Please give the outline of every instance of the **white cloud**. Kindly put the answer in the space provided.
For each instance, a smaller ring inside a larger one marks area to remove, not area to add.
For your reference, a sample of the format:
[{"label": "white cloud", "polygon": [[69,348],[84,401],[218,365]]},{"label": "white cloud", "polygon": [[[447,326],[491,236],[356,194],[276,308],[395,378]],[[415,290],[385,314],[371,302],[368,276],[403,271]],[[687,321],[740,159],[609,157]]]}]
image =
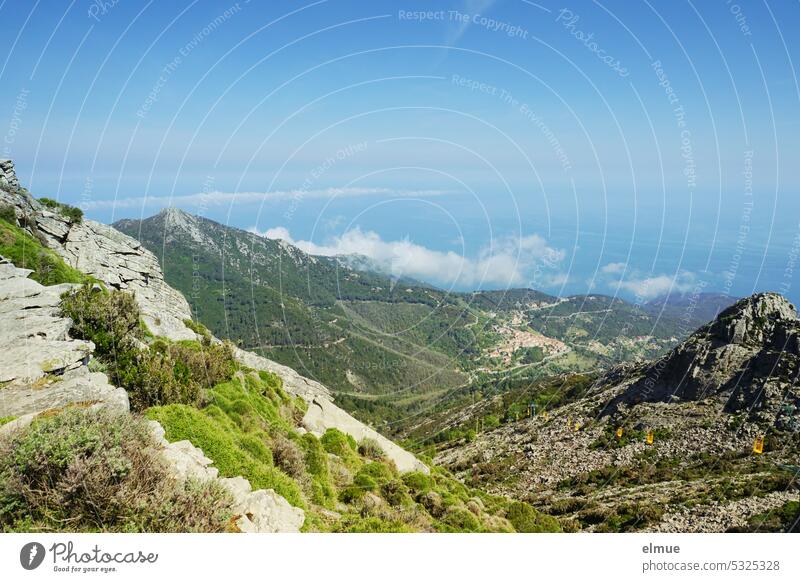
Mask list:
[{"label": "white cloud", "polygon": [[694,289],[697,284],[697,276],[690,271],[682,270],[675,274],[657,274],[647,273],[634,269],[630,269],[626,263],[610,263],[600,268],[601,275],[598,281],[590,281],[590,287],[594,288],[595,284],[599,282],[613,289],[627,291],[636,296],[638,300],[647,301],[672,293],[685,293]]},{"label": "white cloud", "polygon": [[482,286],[529,286],[531,282],[529,274],[535,270],[544,274],[536,279],[544,285],[564,283],[565,278],[557,270],[565,255],[564,251],[550,247],[543,238],[535,234],[522,237],[505,237],[482,249],[475,258],[465,257],[455,252],[434,250],[413,242],[408,238],[392,241],[383,240],[380,235],[372,231],[364,231],[357,227],[329,239],[323,244],[294,239],[285,227],[277,227],[261,232],[252,227],[250,231],[269,238],[281,238],[310,254],[327,256],[346,255],[361,255],[369,258],[383,271],[395,277],[406,276],[441,285],[465,288],[478,288]]},{"label": "white cloud", "polygon": [[619,282],[619,287],[628,291],[645,300],[651,300],[672,293],[685,293],[691,291],[696,284],[696,278],[694,274],[686,271],[682,271],[676,275],[668,275],[664,274],[647,277],[632,278]]},{"label": "white cloud", "polygon": [[615,263],[610,263],[606,265],[601,268],[601,273],[607,275],[621,275],[625,270],[627,266],[626,263],[617,262]]},{"label": "white cloud", "polygon": [[85,209],[124,208],[155,208],[178,207],[190,210],[198,206],[204,207],[225,204],[249,204],[267,201],[339,198],[370,196],[403,197],[429,197],[447,194],[452,192],[443,190],[400,190],[376,187],[348,187],[344,188],[330,188],[310,190],[283,190],[263,192],[226,192],[214,191],[175,196],[150,196],[88,201],[83,204]]}]

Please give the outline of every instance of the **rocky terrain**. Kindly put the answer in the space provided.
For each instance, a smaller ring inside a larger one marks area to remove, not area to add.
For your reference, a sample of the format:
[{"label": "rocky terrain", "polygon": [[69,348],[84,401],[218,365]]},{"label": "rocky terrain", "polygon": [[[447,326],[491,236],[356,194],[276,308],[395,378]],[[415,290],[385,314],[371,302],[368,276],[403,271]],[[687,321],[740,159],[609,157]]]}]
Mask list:
[{"label": "rocky terrain", "polygon": [[[620,367],[596,379],[586,395],[576,401],[477,435],[473,442],[442,447],[436,459],[470,482],[532,502],[536,506],[559,515],[574,529],[593,531],[726,531],[743,527],[755,516],[767,514],[799,500],[797,477],[799,401],[797,332],[800,326],[794,306],[776,294],[761,294],[740,301],[658,361]],[[760,438],[765,442],[763,454],[754,454],[754,446]]]},{"label": "rocky terrain", "polygon": [[[72,322],[58,313],[61,296],[77,284],[43,285],[29,278],[31,270],[17,268],[4,258],[0,258],[0,321],[3,331],[0,341],[0,417],[8,421],[0,426],[0,435],[9,435],[25,427],[41,414],[76,406],[126,411],[130,408],[126,391],[110,384],[106,374],[91,370],[94,348],[92,342],[72,338],[68,333]],[[188,304],[181,294],[166,284],[156,258],[137,241],[107,226],[88,220],[72,221],[57,209],[50,209],[19,188],[11,162],[0,163],[0,202],[15,211],[18,222],[39,241],[60,255],[66,263],[108,287],[132,293],[151,332],[171,340],[195,339],[198,335],[184,323],[192,319]],[[238,517],[237,526],[242,531],[299,531],[304,521],[304,513],[272,490],[253,491],[248,481],[240,477],[221,479],[206,454],[188,441],[168,442],[160,425],[151,420],[151,427],[175,476],[182,479],[219,480],[234,497]],[[321,436],[327,429],[335,428],[361,442],[365,439],[373,439],[401,472],[417,471],[428,474],[429,469],[411,454],[334,405],[327,388],[289,368],[243,350],[236,350],[236,358],[249,367],[279,374],[286,391],[308,402],[308,413],[301,421],[301,429]]]}]

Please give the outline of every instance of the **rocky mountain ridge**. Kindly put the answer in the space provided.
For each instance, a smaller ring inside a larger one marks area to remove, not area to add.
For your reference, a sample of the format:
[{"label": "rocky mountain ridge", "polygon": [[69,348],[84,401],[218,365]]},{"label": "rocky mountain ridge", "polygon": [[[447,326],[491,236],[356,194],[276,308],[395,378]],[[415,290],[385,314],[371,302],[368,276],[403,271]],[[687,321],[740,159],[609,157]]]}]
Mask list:
[{"label": "rocky mountain ridge", "polygon": [[628,406],[643,402],[696,401],[713,398],[718,399],[726,412],[746,412],[751,419],[785,429],[798,430],[797,417],[800,407],[800,391],[797,387],[800,370],[800,324],[795,306],[778,294],[764,293],[744,299],[724,311],[712,322],[703,327],[661,359],[642,368],[640,377],[609,403],[603,414],[613,414],[621,406]]}]

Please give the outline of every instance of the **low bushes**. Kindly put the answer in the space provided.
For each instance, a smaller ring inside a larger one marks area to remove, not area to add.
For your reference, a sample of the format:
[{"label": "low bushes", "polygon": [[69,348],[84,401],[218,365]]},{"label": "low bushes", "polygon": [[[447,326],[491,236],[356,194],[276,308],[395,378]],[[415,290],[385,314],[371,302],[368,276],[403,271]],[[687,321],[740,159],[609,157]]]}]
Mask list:
[{"label": "low bushes", "polygon": [[386,456],[380,444],[376,440],[369,438],[365,438],[359,443],[358,450],[359,454],[370,459],[377,460],[381,460]]},{"label": "low bushes", "polygon": [[61,304],[62,313],[73,320],[71,336],[92,341],[96,347],[95,355],[105,366],[112,383],[128,390],[133,410],[142,410],[148,407],[174,403],[201,405],[204,400],[204,391],[231,378],[237,367],[231,346],[226,343],[213,344],[208,338],[202,342],[192,341],[170,342],[160,338],[146,347],[143,342],[147,335],[141,319],[137,303],[132,295],[118,290],[107,291],[87,283],[76,291],[64,295]]},{"label": "low bushes", "polygon": [[2,444],[0,452],[0,526],[5,531],[22,531],[217,532],[224,531],[231,516],[231,497],[218,485],[192,482],[179,483],[169,475],[145,423],[128,415],[115,415],[83,409],[68,409],[58,414],[40,416],[28,428]]},{"label": "low bushes", "polygon": [[328,461],[327,453],[318,439],[312,433],[307,433],[302,436],[301,442],[305,453],[306,470],[311,480],[311,498],[314,503],[327,508],[334,508],[336,500],[336,491],[331,479]]},{"label": "low bushes", "polygon": [[49,198],[44,197],[39,199],[39,202],[46,207],[59,213],[71,223],[80,223],[83,219],[83,211],[79,208],[63,203],[57,201]]},{"label": "low bushes", "polygon": [[561,530],[557,519],[538,512],[528,504],[521,502],[512,502],[508,510],[506,516],[517,532],[530,533],[557,532]]},{"label": "low bushes", "polygon": [[[275,443],[287,438],[287,420],[282,417],[279,403],[283,401],[281,394],[264,386],[257,375],[251,374],[245,379],[239,378],[217,385],[208,392],[209,405],[201,410],[188,405],[174,404],[150,408],[146,412],[147,417],[160,422],[166,431],[166,438],[171,441],[187,439],[201,449],[212,460],[222,476],[229,477],[241,475],[249,480],[254,489],[273,489],[284,497],[293,505],[304,508],[306,504],[299,483],[284,471],[280,464],[285,460],[273,459]],[[272,397],[263,396],[262,392],[269,392]]]}]

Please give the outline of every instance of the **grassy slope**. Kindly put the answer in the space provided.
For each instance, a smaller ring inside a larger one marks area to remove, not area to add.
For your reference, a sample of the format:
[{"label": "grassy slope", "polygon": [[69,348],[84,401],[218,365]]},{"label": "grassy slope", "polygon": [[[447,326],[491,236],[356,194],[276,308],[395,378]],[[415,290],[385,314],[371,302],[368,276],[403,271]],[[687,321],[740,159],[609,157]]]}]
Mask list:
[{"label": "grassy slope", "polygon": [[6,218],[0,218],[0,255],[6,258],[19,268],[32,269],[31,278],[45,285],[53,285],[63,283],[82,283],[91,279],[68,265],[53,251],[43,246],[41,242],[10,221]]}]

